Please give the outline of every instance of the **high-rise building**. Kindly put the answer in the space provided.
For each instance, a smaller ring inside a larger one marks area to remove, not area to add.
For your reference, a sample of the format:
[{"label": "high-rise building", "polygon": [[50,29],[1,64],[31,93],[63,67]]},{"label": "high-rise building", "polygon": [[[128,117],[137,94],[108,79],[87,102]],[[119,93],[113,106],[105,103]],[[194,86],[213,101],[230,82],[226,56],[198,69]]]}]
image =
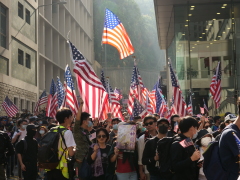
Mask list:
[{"label": "high-rise building", "polygon": [[[193,110],[195,114],[200,113],[199,106],[203,107],[203,98],[206,101],[210,110],[209,115],[213,115],[218,114],[222,115],[228,111],[233,113],[237,113],[236,105],[236,96],[239,96],[240,82],[239,78],[240,58],[239,48],[240,2],[237,0],[171,0],[167,1],[163,0],[154,0],[155,9],[160,49],[166,49],[166,57],[170,58],[177,75],[184,95],[187,96],[190,88],[194,94],[193,96]],[[222,82],[221,103],[220,107],[216,109],[209,90],[212,77],[220,60],[222,67]],[[168,97],[171,97],[171,88],[169,72],[168,73],[168,83],[169,93]]]},{"label": "high-rise building", "polygon": [[[68,38],[84,55],[88,61],[92,64],[95,69],[99,69],[100,65],[94,60],[93,37],[93,19],[92,0],[10,0],[1,0],[0,5],[0,94],[0,103],[1,105],[6,95],[19,107],[20,111],[27,109],[32,112],[39,95],[45,89],[49,93],[51,79],[59,76],[62,81],[64,80],[64,70],[67,63],[71,67],[69,68],[74,69],[70,58],[69,47],[67,43]],[[1,107],[0,115],[5,115],[5,111]]]}]

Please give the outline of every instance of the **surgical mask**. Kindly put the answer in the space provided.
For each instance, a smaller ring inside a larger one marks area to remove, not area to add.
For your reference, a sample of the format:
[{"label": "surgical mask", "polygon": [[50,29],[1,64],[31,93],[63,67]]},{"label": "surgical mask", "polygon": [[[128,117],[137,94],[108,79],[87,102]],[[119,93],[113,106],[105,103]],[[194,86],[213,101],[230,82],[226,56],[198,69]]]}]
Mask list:
[{"label": "surgical mask", "polygon": [[42,124],[42,121],[39,121],[39,124]]},{"label": "surgical mask", "polygon": [[113,126],[113,130],[118,130],[118,124],[114,124]]},{"label": "surgical mask", "polygon": [[39,132],[40,134],[44,134],[46,132],[44,130],[40,130]]},{"label": "surgical mask", "polygon": [[158,130],[160,134],[166,134],[168,131],[168,126],[162,125],[158,127]]},{"label": "surgical mask", "polygon": [[198,132],[194,134],[192,139],[196,139],[198,134]]},{"label": "surgical mask", "polygon": [[21,125],[22,129],[26,129],[27,125]]},{"label": "surgical mask", "polygon": [[210,137],[205,137],[201,139],[201,145],[205,147],[207,147],[212,140],[212,138]]},{"label": "surgical mask", "polygon": [[93,125],[94,124],[90,121],[88,121],[88,127],[92,127]]}]

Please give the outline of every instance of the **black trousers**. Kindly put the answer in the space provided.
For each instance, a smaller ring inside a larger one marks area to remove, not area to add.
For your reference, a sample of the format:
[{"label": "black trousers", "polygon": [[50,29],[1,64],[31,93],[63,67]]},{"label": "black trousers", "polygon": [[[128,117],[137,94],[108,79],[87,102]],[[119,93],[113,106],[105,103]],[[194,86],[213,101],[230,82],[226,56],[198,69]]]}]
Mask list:
[{"label": "black trousers", "polygon": [[69,180],[62,175],[62,171],[58,169],[53,169],[55,170],[48,171],[47,174],[47,180]]},{"label": "black trousers", "polygon": [[36,179],[38,174],[37,167],[37,162],[26,163],[26,161],[24,164],[26,168],[26,171],[22,171],[22,172],[24,179],[25,180],[34,180]]}]

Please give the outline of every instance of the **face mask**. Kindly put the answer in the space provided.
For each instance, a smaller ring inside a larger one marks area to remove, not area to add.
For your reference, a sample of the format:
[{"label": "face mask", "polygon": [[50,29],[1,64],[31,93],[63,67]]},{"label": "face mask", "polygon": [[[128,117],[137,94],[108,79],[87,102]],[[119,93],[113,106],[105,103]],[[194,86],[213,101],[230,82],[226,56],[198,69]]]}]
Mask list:
[{"label": "face mask", "polygon": [[145,132],[146,130],[146,128],[144,126],[142,129],[142,132]]},{"label": "face mask", "polygon": [[21,125],[22,129],[26,129],[27,125]]},{"label": "face mask", "polygon": [[88,127],[92,127],[93,125],[94,124],[90,121],[88,121]]},{"label": "face mask", "polygon": [[46,132],[44,130],[40,130],[39,132],[40,134],[44,134]]},{"label": "face mask", "polygon": [[113,130],[118,130],[118,124],[114,124],[113,126]]},{"label": "face mask", "polygon": [[207,147],[210,142],[212,141],[211,137],[205,137],[201,139],[201,145],[205,147]]},{"label": "face mask", "polygon": [[194,134],[192,139],[196,139],[198,134],[198,132]]},{"label": "face mask", "polygon": [[168,127],[164,125],[160,126],[159,126],[158,130],[160,134],[166,134],[168,131]]},{"label": "face mask", "polygon": [[39,124],[42,124],[42,121],[39,121]]}]

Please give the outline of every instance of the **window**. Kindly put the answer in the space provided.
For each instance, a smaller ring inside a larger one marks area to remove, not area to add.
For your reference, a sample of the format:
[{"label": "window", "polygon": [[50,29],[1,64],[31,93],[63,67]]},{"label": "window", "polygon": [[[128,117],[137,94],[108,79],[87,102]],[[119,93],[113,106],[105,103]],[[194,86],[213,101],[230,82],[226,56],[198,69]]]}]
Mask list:
[{"label": "window", "polygon": [[21,109],[19,110],[23,111],[25,109],[24,106],[24,99],[21,99]]},{"label": "window", "polygon": [[18,98],[14,97],[14,103],[18,108]]},{"label": "window", "polygon": [[32,102],[32,113],[34,113],[35,106],[35,102]]},{"label": "window", "polygon": [[25,62],[25,64],[27,68],[31,69],[31,56],[30,55],[26,53]]},{"label": "window", "polygon": [[30,24],[30,11],[27,9],[26,8],[25,14],[25,18],[27,23]]},{"label": "window", "polygon": [[27,103],[26,105],[27,107],[26,108],[29,112],[30,110],[30,101],[25,102]]},{"label": "window", "polygon": [[5,49],[6,47],[6,30],[7,18],[6,13],[7,15],[7,10],[5,6],[3,6],[0,2],[0,46],[4,47]]},{"label": "window", "polygon": [[18,64],[24,65],[23,60],[23,51],[19,49],[18,50]]},{"label": "window", "polygon": [[19,1],[18,3],[18,16],[22,18],[23,20],[23,6]]}]

